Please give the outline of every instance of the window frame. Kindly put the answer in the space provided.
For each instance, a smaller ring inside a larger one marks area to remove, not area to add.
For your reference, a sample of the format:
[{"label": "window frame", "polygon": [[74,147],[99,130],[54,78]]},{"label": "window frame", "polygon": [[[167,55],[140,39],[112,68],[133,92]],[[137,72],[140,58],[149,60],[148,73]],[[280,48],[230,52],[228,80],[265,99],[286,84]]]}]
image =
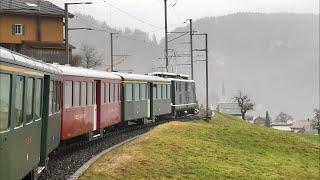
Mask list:
[{"label": "window frame", "polygon": [[11,118],[12,112],[11,114],[12,108],[12,93],[13,87],[12,89],[13,83],[13,75],[11,73],[1,72],[0,73],[0,74],[7,75],[9,76],[9,80],[10,84],[9,89],[9,94],[8,98],[9,102],[8,107],[7,125],[6,129],[1,130],[0,128],[0,132],[6,132],[10,131],[11,125]]},{"label": "window frame", "polygon": [[[24,25],[22,24],[14,24],[14,35],[20,35],[18,36],[25,34],[23,33],[24,29]],[[20,32],[17,32],[17,27],[20,27]]]},{"label": "window frame", "polygon": [[[35,78],[34,87],[34,100],[33,98],[34,104],[34,114],[33,116],[35,121],[40,121],[42,118],[42,107],[43,101],[42,96],[43,98],[42,94],[43,90],[43,79],[39,78]],[[39,105],[39,117],[36,117],[37,106],[36,105],[37,101],[36,97],[37,95],[35,94],[39,93],[40,94],[39,96],[40,100]],[[37,88],[39,81],[40,83],[40,93],[39,91],[38,93],[36,88]],[[56,112],[58,112],[57,109],[57,101],[56,102]],[[57,99],[58,100],[57,94],[56,96]]]},{"label": "window frame", "polygon": [[[63,106],[65,109],[70,108],[74,107],[73,106],[73,82],[70,80],[66,80],[68,81],[64,81],[64,88],[63,86],[64,94],[64,102]],[[68,102],[68,106],[66,106],[67,99],[65,98],[69,98],[68,97],[72,99],[70,100],[72,101]],[[71,89],[66,89],[68,84],[69,85],[71,86],[69,88]],[[67,90],[71,90],[70,91],[68,94]],[[71,97],[69,93],[71,92]]]},{"label": "window frame", "polygon": [[[28,115],[27,112],[27,108],[25,108],[25,121],[26,125],[28,125],[32,123],[33,123],[34,117],[34,102],[35,90],[34,92],[35,84],[35,78],[33,77],[27,77],[26,80],[27,81],[26,86],[26,102],[28,102],[27,97],[28,99],[28,89],[30,85],[28,81],[30,79],[34,80],[33,81],[32,85],[32,89],[30,90],[32,90],[31,105],[32,105],[31,110],[31,115],[32,117],[30,121],[28,121],[27,116]],[[27,107],[29,106],[25,103],[24,105]]]},{"label": "window frame", "polygon": [[18,123],[20,123],[21,124],[16,123],[18,122],[16,118],[17,118],[16,113],[14,116],[14,129],[17,129],[23,127],[23,126],[25,119],[24,105],[26,96],[26,77],[23,75],[16,75],[15,78],[15,96],[14,109],[16,108],[17,92],[17,79],[18,77],[22,77],[23,79],[23,86],[21,90],[22,90],[22,103],[21,111],[22,121]]}]

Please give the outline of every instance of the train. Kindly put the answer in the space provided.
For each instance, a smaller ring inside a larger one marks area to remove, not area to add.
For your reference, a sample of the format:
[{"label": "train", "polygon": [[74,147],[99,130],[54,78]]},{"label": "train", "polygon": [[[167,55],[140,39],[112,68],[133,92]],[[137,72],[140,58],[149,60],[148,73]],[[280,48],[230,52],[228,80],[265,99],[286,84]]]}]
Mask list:
[{"label": "train", "polygon": [[80,137],[85,137],[89,140],[93,140],[103,136],[107,129],[115,127],[120,128],[133,124],[143,124],[160,120],[166,117],[180,116],[186,113],[195,113],[198,107],[196,96],[195,81],[189,80],[188,76],[164,72],[154,72],[145,75],[115,72],[106,72],[67,65],[49,64],[0,47],[0,175],[0,179],[10,179],[35,178],[39,172],[43,170],[49,162],[49,155],[64,142]]}]

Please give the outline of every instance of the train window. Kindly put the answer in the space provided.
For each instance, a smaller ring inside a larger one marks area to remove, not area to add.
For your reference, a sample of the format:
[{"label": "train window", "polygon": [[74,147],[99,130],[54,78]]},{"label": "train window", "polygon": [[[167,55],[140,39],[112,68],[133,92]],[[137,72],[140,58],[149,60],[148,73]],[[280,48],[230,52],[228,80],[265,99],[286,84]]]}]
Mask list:
[{"label": "train window", "polygon": [[7,74],[0,73],[0,91],[1,89],[0,98],[0,131],[3,131],[8,129],[9,127],[9,118],[10,106],[10,102],[11,92],[10,94],[11,88],[11,75]]},{"label": "train window", "polygon": [[167,99],[171,99],[171,85],[169,83],[167,86]]},{"label": "train window", "polygon": [[100,88],[101,94],[101,104],[105,103],[105,83],[102,82],[101,85],[101,90]]},{"label": "train window", "polygon": [[182,90],[182,82],[178,82],[178,91],[181,92]]},{"label": "train window", "polygon": [[23,106],[24,92],[24,88],[25,80],[23,76],[18,76],[16,77],[16,81],[15,96],[16,94],[15,103],[15,108],[14,112],[15,116],[15,127],[22,125],[23,121]]},{"label": "train window", "polygon": [[50,81],[49,97],[49,108],[48,106],[49,110],[49,114],[52,114],[52,103],[53,89],[53,81]]},{"label": "train window", "polygon": [[166,88],[167,88],[165,84],[161,85],[162,87],[162,99],[166,99],[167,97],[167,92]]},{"label": "train window", "polygon": [[92,82],[88,82],[90,83],[87,83],[87,103],[88,105],[92,105],[93,93],[92,95],[93,89],[93,87]]},{"label": "train window", "polygon": [[96,104],[96,82],[93,82],[92,87],[92,104]]},{"label": "train window", "polygon": [[156,99],[157,95],[157,85],[154,85],[153,88],[153,99]]},{"label": "train window", "polygon": [[189,85],[186,81],[185,83],[185,91],[188,91],[188,85]]},{"label": "train window", "polygon": [[34,90],[34,78],[28,78],[27,81],[27,86],[26,101],[25,106],[26,104],[26,121],[27,123],[32,121],[33,117],[33,100],[34,92],[33,94]]},{"label": "train window", "polygon": [[87,99],[86,97],[87,93],[87,89],[86,82],[81,82],[81,104],[82,106],[86,106],[87,102],[86,103]]},{"label": "train window", "polygon": [[149,84],[146,84],[146,94],[148,101],[150,99],[149,88]]},{"label": "train window", "polygon": [[134,84],[134,101],[139,101],[139,93],[140,95],[139,90],[139,84]]},{"label": "train window", "polygon": [[73,95],[72,90],[72,81],[65,81],[64,92],[64,102],[65,108],[68,108],[72,107],[72,93]]},{"label": "train window", "polygon": [[120,87],[121,87],[119,83],[118,85],[118,100],[120,103],[120,96],[121,92]]},{"label": "train window", "polygon": [[80,89],[80,83],[78,82],[73,82],[74,93],[73,96],[74,94],[73,100],[75,101],[73,102],[74,104],[72,105],[76,106],[80,106],[80,94],[81,96]]},{"label": "train window", "polygon": [[56,81],[53,81],[53,86],[52,101],[53,103],[52,108],[52,112],[55,113],[56,111],[56,99],[57,101],[56,96]]},{"label": "train window", "polygon": [[54,81],[54,92],[53,96],[54,100],[53,99],[54,104],[53,108],[53,112],[57,112],[59,111],[58,104],[59,99],[57,98],[59,98],[58,95],[59,91],[58,93],[59,90],[58,81]]},{"label": "train window", "polygon": [[60,111],[61,107],[61,83],[59,80],[57,83],[56,89],[57,87],[57,102],[56,100],[57,104],[57,111]]},{"label": "train window", "polygon": [[133,94],[131,93],[133,92],[132,88],[133,90],[132,85],[134,84],[126,84],[125,86],[125,90],[126,94],[125,92],[126,101],[132,101]]},{"label": "train window", "polygon": [[35,120],[39,119],[41,116],[41,108],[42,92],[42,80],[40,79],[36,79],[35,90],[35,94],[34,98],[35,96],[34,102],[35,100]]},{"label": "train window", "polygon": [[146,100],[146,84],[140,84],[140,99],[142,100]]},{"label": "train window", "polygon": [[105,92],[105,102],[108,103],[110,102],[110,84],[108,83],[106,83]]},{"label": "train window", "polygon": [[157,99],[161,99],[162,95],[161,90],[162,92],[162,88],[160,84],[158,84],[157,87]]},{"label": "train window", "polygon": [[119,94],[119,88],[118,84],[114,84],[115,86],[115,102],[118,102],[119,98],[118,96]]}]

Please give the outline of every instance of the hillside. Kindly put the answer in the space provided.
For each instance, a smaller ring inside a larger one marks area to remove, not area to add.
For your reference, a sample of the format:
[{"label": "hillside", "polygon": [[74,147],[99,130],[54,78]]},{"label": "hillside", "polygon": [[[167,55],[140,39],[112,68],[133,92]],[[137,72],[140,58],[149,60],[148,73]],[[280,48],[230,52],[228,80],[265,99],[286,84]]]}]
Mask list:
[{"label": "hillside", "polygon": [[118,148],[106,154],[88,169],[80,179],[165,179],[177,178],[182,179],[188,178],[197,179],[285,179],[318,179],[320,174],[319,156],[320,146],[318,137],[289,133],[249,124],[233,117],[220,114],[216,114],[211,123],[201,122],[173,122],[158,126],[148,133],[139,139]]}]

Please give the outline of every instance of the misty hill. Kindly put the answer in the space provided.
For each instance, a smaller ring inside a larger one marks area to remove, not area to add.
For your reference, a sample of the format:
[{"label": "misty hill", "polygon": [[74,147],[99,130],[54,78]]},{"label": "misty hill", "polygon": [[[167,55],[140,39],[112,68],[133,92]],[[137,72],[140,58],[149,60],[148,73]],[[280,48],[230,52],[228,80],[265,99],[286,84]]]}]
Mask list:
[{"label": "misty hill", "polygon": [[[284,13],[274,14],[248,13],[241,13],[218,17],[204,18],[194,22],[194,29],[201,33],[207,32],[209,37],[210,82],[211,98],[211,103],[216,103],[224,80],[227,91],[227,95],[232,96],[236,94],[238,89],[245,91],[250,95],[257,105],[256,110],[262,114],[267,110],[271,111],[273,116],[282,111],[286,112],[292,115],[296,118],[302,118],[310,114],[313,108],[317,107],[319,88],[318,70],[319,44],[319,16],[308,14],[288,14]],[[196,80],[201,80],[204,76],[204,63],[196,63]],[[194,36],[194,49],[203,49],[204,41]],[[177,49],[184,46],[178,43],[187,42],[189,37],[186,37],[175,42],[174,48]],[[187,31],[188,27],[175,29],[177,31]],[[182,69],[182,73],[189,69]],[[185,52],[182,48],[179,52]],[[184,62],[188,62],[187,58]],[[198,90],[202,90],[201,86]]]},{"label": "misty hill", "polygon": [[[267,110],[271,111],[271,115],[275,116],[278,112],[283,111],[297,118],[307,117],[317,105],[319,87],[318,82],[319,33],[319,16],[310,14],[289,14],[285,13],[273,14],[249,13],[240,13],[225,16],[205,18],[194,21],[194,29],[200,33],[207,32],[209,37],[210,90],[210,104],[217,103],[223,81],[226,87],[227,95],[232,96],[239,90],[246,91],[257,105],[256,109],[258,113],[263,113]],[[128,54],[132,56],[126,58],[126,62],[117,68],[125,70],[132,69],[137,73],[143,73],[152,71],[152,67],[163,67],[163,62],[157,59],[163,56],[163,39],[158,46],[155,40],[150,40],[150,35],[138,30],[132,31],[124,30],[125,35],[115,39],[115,54]],[[95,45],[104,56],[105,63],[109,62],[110,41],[107,33],[84,31],[73,31],[71,43],[78,47],[84,42]],[[169,43],[169,48],[176,51],[170,51],[170,56],[189,54],[189,37],[187,35]],[[204,102],[204,62],[195,62],[195,79],[197,83],[197,89],[200,102]],[[92,25],[102,28],[111,30],[106,24],[97,21],[88,16],[76,15],[82,18],[74,18],[70,23],[76,27]],[[189,63],[189,57],[177,57],[169,59],[171,63],[170,70],[180,73],[189,73],[189,67],[184,65],[176,66],[176,65]],[[199,49],[203,48],[204,41],[194,36],[194,48]],[[202,60],[204,54],[194,53],[195,60]],[[175,29],[177,31],[188,31],[188,26]],[[171,39],[178,35],[168,37]]]},{"label": "misty hill", "polygon": [[[94,19],[90,16],[76,13],[74,18],[70,20],[70,27],[88,27],[100,30],[105,30],[109,32],[120,32],[122,36],[114,35],[113,41],[114,55],[126,55],[124,63],[121,64],[115,67],[115,70],[130,72],[141,73],[146,73],[151,71],[152,67],[152,60],[156,59],[160,57],[163,49],[159,47],[155,39],[150,39],[148,34],[137,29],[133,30],[126,28],[122,30],[109,27],[106,23]],[[103,65],[99,69],[105,69],[105,65],[110,65],[110,34],[106,32],[92,31],[81,30],[81,31],[70,31],[71,37],[71,44],[77,47],[76,48],[75,53],[80,53],[81,45],[86,44],[96,47],[103,59]],[[114,59],[115,63],[122,57],[116,56]],[[141,63],[145,61],[147,63]]]}]

